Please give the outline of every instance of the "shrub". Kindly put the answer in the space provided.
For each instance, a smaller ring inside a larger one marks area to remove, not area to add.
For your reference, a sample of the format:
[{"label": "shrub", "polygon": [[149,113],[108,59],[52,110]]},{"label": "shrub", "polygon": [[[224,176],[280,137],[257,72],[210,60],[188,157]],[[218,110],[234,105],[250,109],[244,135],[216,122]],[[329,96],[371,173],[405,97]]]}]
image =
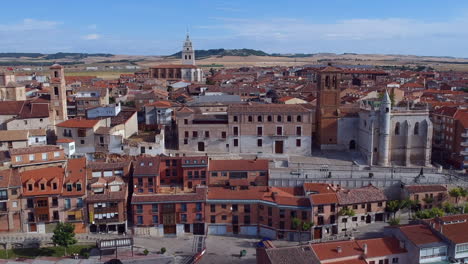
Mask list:
[{"label": "shrub", "polygon": [[388,222],[390,226],[395,226],[400,224],[400,218],[397,218],[393,217],[395,218],[391,218]]},{"label": "shrub", "polygon": [[164,247],[162,247],[160,251],[162,255],[163,254],[166,252],[166,248]]},{"label": "shrub", "polygon": [[149,253],[150,252],[146,249],[144,249],[143,253],[144,255],[148,255]]}]

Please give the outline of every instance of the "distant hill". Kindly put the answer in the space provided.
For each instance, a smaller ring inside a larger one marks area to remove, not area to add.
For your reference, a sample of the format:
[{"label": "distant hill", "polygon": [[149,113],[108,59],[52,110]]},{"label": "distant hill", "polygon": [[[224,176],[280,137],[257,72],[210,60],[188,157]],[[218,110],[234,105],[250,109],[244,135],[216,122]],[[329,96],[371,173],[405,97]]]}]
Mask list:
[{"label": "distant hill", "polygon": [[[239,56],[243,57],[248,56],[270,56],[269,54],[260,50],[248,49],[211,49],[207,50],[195,50],[195,56],[197,59],[204,58],[212,56],[221,56],[219,57],[228,56]],[[177,53],[170,55],[170,57],[179,57],[181,56],[181,52],[177,52]]]},{"label": "distant hill", "polygon": [[113,54],[101,53],[67,53],[60,52],[53,54],[31,53],[0,53],[0,58],[31,58],[48,60],[65,59],[81,59],[89,57],[110,57],[114,56]]}]

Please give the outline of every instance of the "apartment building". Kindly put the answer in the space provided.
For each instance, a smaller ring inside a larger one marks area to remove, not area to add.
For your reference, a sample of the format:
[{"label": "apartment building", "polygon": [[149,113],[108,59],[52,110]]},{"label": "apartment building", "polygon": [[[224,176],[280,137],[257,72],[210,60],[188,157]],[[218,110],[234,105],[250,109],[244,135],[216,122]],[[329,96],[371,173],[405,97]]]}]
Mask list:
[{"label": "apartment building", "polygon": [[318,239],[327,237],[338,234],[338,198],[336,193],[338,188],[330,184],[322,183],[304,183],[304,191],[310,200],[314,225],[313,234],[313,239]]},{"label": "apartment building", "polygon": [[69,159],[65,170],[64,179],[64,186],[61,198],[63,201],[64,216],[60,219],[64,222],[72,223],[74,225],[76,233],[87,233],[87,228],[86,219],[87,214],[85,204],[87,185],[87,179],[86,158],[78,158],[76,159]]},{"label": "apartment building", "polygon": [[[251,235],[271,238],[276,239],[301,240],[310,240],[311,236],[311,230],[303,230],[303,232],[298,232],[304,223],[310,223],[312,220],[309,200],[297,188],[256,186],[238,187],[209,187],[207,197],[205,214],[207,219],[207,223],[208,234],[217,235],[237,234],[242,235]],[[299,226],[295,226],[293,219],[297,219]]]},{"label": "apartment building", "polygon": [[33,130],[0,130],[0,150],[7,150],[10,148],[22,148],[31,146],[42,145],[47,145],[47,137],[45,129],[35,129]]},{"label": "apartment building", "polygon": [[22,183],[17,171],[12,169],[5,169],[0,171],[0,232],[22,232],[21,206],[21,200],[20,196]]},{"label": "apartment building", "polygon": [[78,116],[85,117],[87,109],[94,108],[101,106],[109,105],[109,92],[107,88],[95,87],[80,87],[75,89],[75,93],[73,96],[75,103],[75,109],[68,109],[72,116]]},{"label": "apartment building", "polygon": [[22,188],[21,201],[23,231],[24,232],[51,233],[57,222],[64,220],[63,216],[64,206],[64,200],[60,198],[63,188],[65,169],[62,167],[55,166],[28,170],[21,173]]},{"label": "apartment building", "polygon": [[449,199],[448,192],[446,187],[442,185],[405,185],[401,192],[401,199],[409,199],[416,202],[418,209],[430,209],[434,207],[440,207]]},{"label": "apartment building", "polygon": [[179,131],[179,149],[186,151],[195,151],[217,153],[231,152],[236,153],[283,154],[310,155],[311,151],[313,122],[313,111],[302,105],[265,104],[247,105],[234,104],[227,107],[222,105],[191,108],[183,107],[176,112],[176,121]]},{"label": "apartment building", "polygon": [[153,236],[178,235],[182,235],[186,233],[191,233],[201,235],[205,235],[205,205],[207,191],[207,187],[203,186],[198,186],[192,191],[186,192],[169,187],[164,187],[160,188],[160,192],[156,194],[138,194],[134,193],[132,197],[132,211],[134,226],[133,230],[135,234]]},{"label": "apartment building", "polygon": [[209,172],[208,185],[213,186],[268,186],[269,162],[268,160],[267,160],[254,159],[256,160],[209,160]]},{"label": "apartment building", "polygon": [[48,164],[62,164],[66,162],[65,154],[63,150],[60,146],[50,145],[43,146],[35,146],[24,148],[13,148],[9,150],[11,161],[11,165],[13,168],[20,167],[31,167],[43,165]]},{"label": "apartment building", "polygon": [[[369,185],[369,186],[353,189],[340,189],[337,191],[338,205],[338,227],[340,231],[347,231],[357,227],[372,223],[385,221],[385,211],[387,199],[382,189]],[[354,210],[355,215],[351,217],[346,215],[340,214],[340,211],[345,208]]]},{"label": "apartment building", "polygon": [[89,190],[85,201],[87,207],[89,231],[93,233],[125,233],[127,230],[127,207],[128,188],[126,182],[119,176],[104,176],[100,177],[94,177],[88,181]]}]

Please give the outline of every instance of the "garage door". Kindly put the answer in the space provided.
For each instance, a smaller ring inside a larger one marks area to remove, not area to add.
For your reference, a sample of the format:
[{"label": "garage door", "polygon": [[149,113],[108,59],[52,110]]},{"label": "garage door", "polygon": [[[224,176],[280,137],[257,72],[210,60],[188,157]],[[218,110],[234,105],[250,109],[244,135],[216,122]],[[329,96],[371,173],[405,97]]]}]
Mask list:
[{"label": "garage door", "polygon": [[255,226],[241,226],[240,229],[240,234],[244,235],[253,236],[257,236],[257,227]]},{"label": "garage door", "polygon": [[226,226],[224,225],[210,225],[208,229],[208,231],[210,235],[225,235],[227,233]]}]

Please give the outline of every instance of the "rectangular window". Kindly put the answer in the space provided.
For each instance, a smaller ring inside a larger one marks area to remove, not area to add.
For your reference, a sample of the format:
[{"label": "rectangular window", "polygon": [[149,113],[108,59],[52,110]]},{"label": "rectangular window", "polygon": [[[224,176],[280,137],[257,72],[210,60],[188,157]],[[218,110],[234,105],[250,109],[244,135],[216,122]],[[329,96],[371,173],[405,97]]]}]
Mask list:
[{"label": "rectangular window", "polygon": [[296,139],[296,147],[301,147],[301,139]]},{"label": "rectangular window", "polygon": [[287,118],[287,122],[292,122],[292,116],[288,115]]},{"label": "rectangular window", "polygon": [[262,147],[263,145],[263,140],[261,139],[257,139],[257,145],[258,147]]},{"label": "rectangular window", "polygon": [[[181,222],[183,223],[187,222],[187,214],[183,214],[179,215],[181,216]],[[163,220],[164,222],[164,219]]]},{"label": "rectangular window", "polygon": [[143,225],[143,216],[137,216],[137,224],[139,225]]},{"label": "rectangular window", "polygon": [[218,173],[216,172],[212,172],[211,175],[211,177],[217,177],[218,175]]},{"label": "rectangular window", "polygon": [[7,200],[8,198],[8,194],[7,190],[0,190],[0,200]]},{"label": "rectangular window", "polygon": [[205,138],[209,138],[210,136],[209,131],[205,131]]},{"label": "rectangular window", "polygon": [[67,184],[66,187],[67,192],[71,192],[72,190],[72,184]]},{"label": "rectangular window", "polygon": [[244,215],[244,224],[249,225],[250,223],[250,215]]},{"label": "rectangular window", "polygon": [[138,214],[142,214],[143,212],[143,205],[137,205],[136,208],[136,213]]},{"label": "rectangular window", "polygon": [[184,124],[188,124],[188,119],[184,119]]},{"label": "rectangular window", "polygon": [[281,126],[278,126],[276,129],[276,135],[280,136],[283,135],[283,131]]},{"label": "rectangular window", "polygon": [[212,204],[210,206],[210,212],[214,213],[215,211],[216,213],[216,205]]},{"label": "rectangular window", "polygon": [[238,122],[238,116],[233,116],[233,122]]},{"label": "rectangular window", "polygon": [[236,204],[232,204],[232,212],[237,212],[238,210],[238,205]]},{"label": "rectangular window", "polygon": [[60,153],[58,152],[54,152],[54,158],[56,158],[60,156]]},{"label": "rectangular window", "polygon": [[250,213],[251,211],[250,205],[246,204],[244,206],[244,212],[246,213]]},{"label": "rectangular window", "polygon": [[198,202],[197,204],[196,202],[196,211],[199,212],[202,210],[202,203]]},{"label": "rectangular window", "polygon": [[77,206],[78,208],[82,208],[83,206],[83,199],[81,198],[77,198]]},{"label": "rectangular window", "polygon": [[237,127],[233,127],[233,134],[234,136],[238,136],[239,134],[239,128]]},{"label": "rectangular window", "polygon": [[257,136],[262,136],[263,134],[263,128],[261,127],[257,127]]},{"label": "rectangular window", "polygon": [[267,115],[267,120],[268,122],[272,122],[273,120],[272,121],[272,117],[270,114],[268,117]]},{"label": "rectangular window", "polygon": [[210,222],[212,223],[216,223],[216,216],[215,215],[211,215],[210,218]]},{"label": "rectangular window", "polygon": [[34,158],[34,154],[30,154],[29,157],[29,161],[33,161],[35,157]]},{"label": "rectangular window", "polygon": [[221,134],[221,136],[224,140],[226,137],[226,133],[224,130]]},{"label": "rectangular window", "polygon": [[22,160],[22,156],[16,156],[15,158],[16,162],[21,162]]},{"label": "rectangular window", "polygon": [[238,139],[234,139],[233,141],[233,145],[234,147],[238,147]]},{"label": "rectangular window", "polygon": [[187,210],[187,204],[183,203],[181,205],[181,210],[182,212],[186,212]]},{"label": "rectangular window", "polygon": [[392,258],[392,263],[399,263],[399,258]]},{"label": "rectangular window", "polygon": [[187,138],[189,137],[189,132],[187,131],[184,132],[184,137]]},{"label": "rectangular window", "polygon": [[78,129],[78,137],[86,137],[86,129]]},{"label": "rectangular window", "polygon": [[65,202],[65,209],[70,209],[71,207],[71,200],[68,198],[64,200]]},{"label": "rectangular window", "polygon": [[152,213],[157,213],[158,211],[158,204],[152,204]]},{"label": "rectangular window", "polygon": [[198,131],[193,131],[192,133],[192,137],[195,138],[199,137],[198,136]]},{"label": "rectangular window", "polygon": [[81,191],[82,190],[82,186],[81,183],[77,183],[76,185],[76,189],[77,191]]},{"label": "rectangular window", "polygon": [[296,126],[296,134],[297,136],[301,136],[302,134],[302,127],[298,126],[297,128]]}]

